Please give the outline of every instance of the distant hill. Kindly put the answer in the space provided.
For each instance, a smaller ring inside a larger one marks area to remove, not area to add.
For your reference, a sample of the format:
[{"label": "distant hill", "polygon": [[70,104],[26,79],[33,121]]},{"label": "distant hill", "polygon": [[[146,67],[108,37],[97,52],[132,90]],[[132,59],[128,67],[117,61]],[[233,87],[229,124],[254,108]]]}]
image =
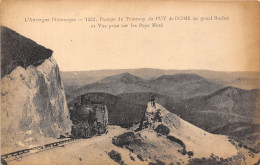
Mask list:
[{"label": "distant hill", "polygon": [[87,93],[98,92],[109,93],[113,95],[116,95],[124,93],[146,92],[155,92],[152,88],[147,85],[146,81],[140,78],[135,76],[128,73],[124,73],[119,75],[108,77],[103,79],[98,82],[84,86],[73,91],[73,90],[69,93],[70,92],[66,91],[66,95],[69,102],[70,101],[80,95]]},{"label": "distant hill", "polygon": [[141,78],[133,75],[127,72],[125,73],[120,74],[113,76],[107,77],[103,79],[100,81],[98,82],[103,83],[119,82],[128,83],[141,83],[145,81]]},{"label": "distant hill", "polygon": [[178,73],[180,74],[169,75],[165,75],[161,76],[156,79],[151,81],[153,83],[160,83],[162,82],[167,83],[169,82],[173,84],[174,83],[192,82],[197,81],[205,79],[204,78],[198,75],[194,74],[182,74]]},{"label": "distant hill", "polygon": [[194,74],[177,74],[173,75],[164,75],[156,79],[152,80],[150,80],[148,84],[159,93],[165,95],[169,96],[177,100],[189,98],[197,96],[206,95],[224,87],[223,85],[213,82],[198,75]]},{"label": "distant hill", "polygon": [[[128,72],[129,73],[146,80],[153,79],[157,78],[164,75],[172,75],[180,73],[187,74],[195,74],[203,77],[207,79],[213,80],[218,83],[220,83],[226,86],[232,84],[226,84],[239,78],[245,78],[249,80],[259,79],[260,72],[228,72],[220,71],[198,70],[165,70],[149,68],[142,68],[140,69],[109,69],[103,70],[81,71],[65,71],[61,72],[61,76],[64,82],[65,89],[68,86],[76,86],[79,88],[86,85],[99,81],[104,78],[107,77],[116,75]],[[240,83],[238,87],[236,84],[231,85],[233,86],[245,89],[255,89],[256,87],[255,85],[247,85],[243,83]],[[259,85],[257,86],[259,89]]]},{"label": "distant hill", "polygon": [[129,73],[123,73],[118,75],[107,77],[95,83],[90,84],[83,87],[74,89],[70,88],[65,88],[68,101],[70,101],[78,96],[82,94],[93,92],[102,92],[111,94],[116,95],[127,93],[152,92],[167,96],[177,100],[189,98],[196,96],[205,95],[209,94],[225,86],[216,83],[197,75],[193,74],[185,74],[165,75],[153,80],[145,80]]},{"label": "distant hill", "polygon": [[255,78],[247,78],[243,77],[239,77],[231,81],[225,82],[219,82],[226,86],[231,86],[244,89],[260,89],[260,80]]},{"label": "distant hill", "polygon": [[219,90],[209,95],[205,96],[196,97],[189,99],[184,100],[174,105],[173,104],[172,112],[180,115],[184,119],[188,121],[201,128],[210,132],[218,129],[230,124],[235,123],[252,123],[257,110],[256,105],[256,101],[259,94],[259,90],[243,90],[238,88],[230,87],[226,87]]}]

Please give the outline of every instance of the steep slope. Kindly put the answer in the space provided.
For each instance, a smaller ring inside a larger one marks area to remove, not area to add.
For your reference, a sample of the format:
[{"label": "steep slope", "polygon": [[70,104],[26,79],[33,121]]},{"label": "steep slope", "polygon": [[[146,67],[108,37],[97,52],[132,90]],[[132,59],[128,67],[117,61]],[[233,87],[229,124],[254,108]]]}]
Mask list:
[{"label": "steep slope", "polygon": [[[237,128],[241,127],[242,125],[238,123],[243,123],[252,124],[252,122],[256,113],[257,109],[256,105],[256,101],[259,96],[259,90],[244,90],[232,87],[226,87],[215,92],[207,96],[197,97],[181,101],[173,107],[173,112],[180,115],[184,119],[197,126],[205,130],[209,131],[213,131],[219,128],[221,128],[227,125],[237,123],[237,124],[232,126],[234,129],[234,126],[238,126]],[[225,133],[224,129],[222,133]]]},{"label": "steep slope", "polygon": [[204,78],[195,74],[177,74],[173,75],[165,75],[153,80],[149,81],[149,84],[152,88],[157,90],[161,94],[166,95],[178,100],[183,99],[190,98],[196,96],[206,95],[211,93],[223,87],[223,85],[218,84]]},{"label": "steep slope", "polygon": [[230,143],[228,137],[221,135],[215,135],[207,132],[183,120],[176,115],[168,111],[160,105],[156,103],[156,108],[151,106],[149,102],[146,111],[137,133],[133,134],[129,133],[114,137],[112,141],[114,145],[127,149],[136,155],[155,164],[171,164],[169,163],[178,164],[194,164],[199,160],[205,164],[209,163],[216,164],[226,163],[227,164],[240,164],[244,161],[241,155],[234,145]]},{"label": "steep slope", "polygon": [[1,57],[2,76],[1,83],[1,140],[2,152],[9,148],[17,150],[20,147],[28,146],[32,144],[36,144],[41,138],[48,137],[58,137],[70,133],[71,122],[70,119],[62,83],[60,78],[58,65],[52,56],[52,51],[41,46],[31,40],[20,35],[12,30],[5,27],[1,27],[1,50],[2,48]]}]

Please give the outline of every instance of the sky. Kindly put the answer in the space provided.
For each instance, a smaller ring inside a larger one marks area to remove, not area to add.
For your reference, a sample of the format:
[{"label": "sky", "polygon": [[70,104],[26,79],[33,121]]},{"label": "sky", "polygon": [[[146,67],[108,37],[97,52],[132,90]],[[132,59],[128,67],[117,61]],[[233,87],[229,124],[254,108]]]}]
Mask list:
[{"label": "sky", "polygon": [[[223,71],[260,71],[260,37],[259,26],[260,24],[258,3],[250,2],[184,2],[162,1],[130,0],[122,1],[118,0],[96,1],[66,1],[62,0],[46,1],[31,1],[27,0],[22,2],[4,1],[1,6],[1,25],[6,26],[48,48],[54,51],[53,55],[62,71],[76,71],[108,69],[150,68],[167,69],[201,69]],[[229,17],[228,21],[217,21],[213,20],[203,21],[176,21],[178,20],[162,22],[158,21],[143,22],[147,24],[156,23],[163,23],[163,27],[151,28],[92,28],[91,25],[101,23],[105,25],[124,24],[136,23],[138,27],[140,22],[127,22],[125,17],[138,18],[155,18],[158,16],[166,16],[166,18],[180,16],[190,16],[190,18],[200,17],[222,16]],[[69,22],[31,22],[27,20],[32,19],[47,19],[52,20],[52,18],[83,19],[83,21]],[[107,20],[120,17],[124,19],[122,23],[107,21],[99,22],[100,16]],[[85,17],[94,17],[99,20],[97,22],[85,21]]]}]

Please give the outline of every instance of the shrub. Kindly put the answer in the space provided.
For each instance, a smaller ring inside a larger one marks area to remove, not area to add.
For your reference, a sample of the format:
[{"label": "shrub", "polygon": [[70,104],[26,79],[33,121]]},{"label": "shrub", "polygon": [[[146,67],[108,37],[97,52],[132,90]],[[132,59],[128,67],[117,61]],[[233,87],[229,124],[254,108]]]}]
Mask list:
[{"label": "shrub", "polygon": [[168,135],[170,131],[168,127],[167,127],[162,124],[160,124],[160,126],[159,124],[155,130],[156,132],[160,134],[168,136],[166,135]]},{"label": "shrub", "polygon": [[119,163],[120,162],[122,158],[121,159],[121,154],[116,151],[112,150],[112,151],[108,153],[109,157],[114,160],[114,161]]},{"label": "shrub", "polygon": [[128,145],[134,142],[135,139],[136,141],[136,138],[133,132],[129,132],[125,133],[121,135],[113,137],[112,141],[112,145],[113,144],[117,146],[122,148],[124,145]]},{"label": "shrub", "polygon": [[139,160],[144,161],[144,160],[141,155],[138,154],[137,157]]},{"label": "shrub", "polygon": [[131,160],[134,161],[135,161],[135,158],[133,156],[129,155]]}]

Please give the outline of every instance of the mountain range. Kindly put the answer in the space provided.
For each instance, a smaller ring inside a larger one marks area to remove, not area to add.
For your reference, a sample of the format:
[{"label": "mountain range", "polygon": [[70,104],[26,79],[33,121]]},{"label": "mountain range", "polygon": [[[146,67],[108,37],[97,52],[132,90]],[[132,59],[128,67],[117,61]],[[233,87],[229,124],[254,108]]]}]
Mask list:
[{"label": "mountain range", "polygon": [[215,83],[210,80],[194,74],[183,74],[167,75],[161,76],[155,79],[147,80],[141,78],[133,75],[129,73],[123,73],[121,74],[107,77],[97,82],[90,84],[84,86],[79,88],[74,89],[69,87],[65,87],[66,94],[68,102],[82,94],[93,92],[100,92],[109,93],[113,95],[117,95],[125,93],[150,92],[157,93],[163,95],[168,96],[176,100],[184,99],[189,98],[200,95],[206,95],[224,87],[223,85]]},{"label": "mountain range", "polygon": [[124,73],[129,73],[146,80],[153,79],[157,78],[164,75],[172,75],[180,73],[185,74],[195,74],[206,78],[226,86],[232,86],[244,89],[254,89],[259,88],[260,83],[259,78],[260,72],[229,72],[221,71],[199,70],[165,70],[149,68],[143,68],[139,69],[110,69],[102,70],[80,71],[61,71],[61,77],[64,81],[64,86],[67,87],[67,86],[79,88],[86,85],[99,81],[104,78]]}]

